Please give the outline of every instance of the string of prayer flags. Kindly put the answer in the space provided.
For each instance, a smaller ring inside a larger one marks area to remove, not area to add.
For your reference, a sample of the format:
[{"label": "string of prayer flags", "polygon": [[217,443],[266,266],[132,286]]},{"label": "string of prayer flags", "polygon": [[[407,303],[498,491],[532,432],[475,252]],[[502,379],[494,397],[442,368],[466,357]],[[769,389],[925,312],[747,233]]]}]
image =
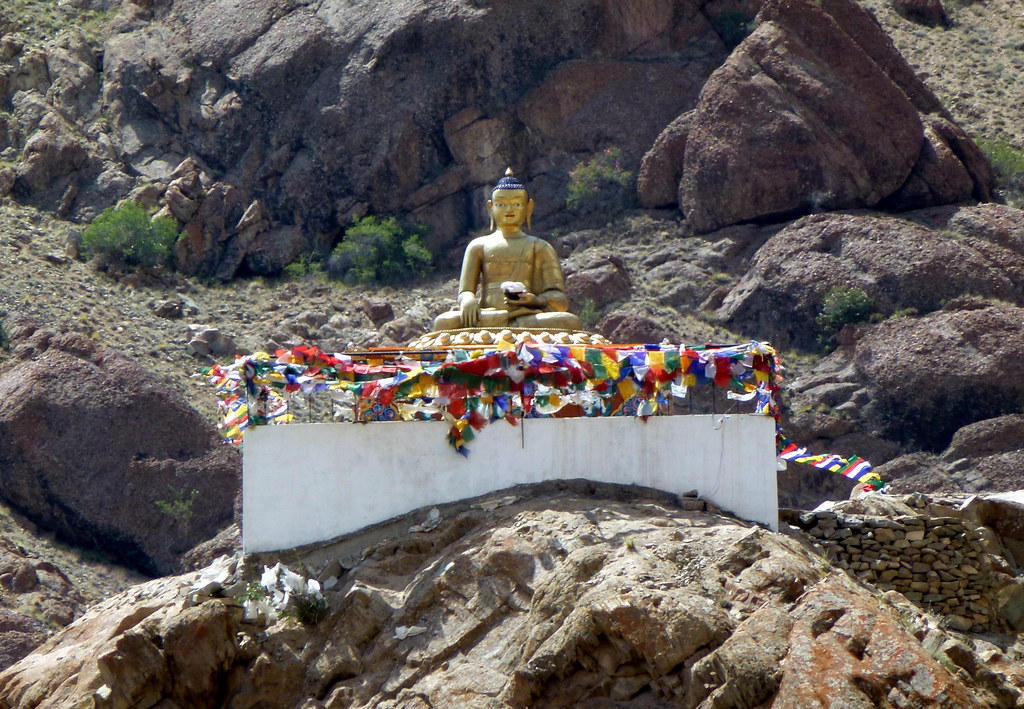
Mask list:
[{"label": "string of prayer flags", "polygon": [[[506,343],[492,348],[366,353],[361,355],[329,354],[311,345],[240,357],[231,366],[214,366],[204,372],[213,386],[223,413],[220,432],[229,441],[239,446],[248,425],[279,424],[292,421],[292,398],[328,394],[336,420],[410,420],[430,418],[449,422],[448,442],[462,455],[468,455],[468,443],[487,425],[502,418],[512,423],[523,417],[566,415],[566,407],[578,407],[567,413],[588,416],[628,415],[646,417],[670,410],[673,397],[685,398],[692,388],[710,386],[726,390],[726,399],[753,403],[755,413],[779,418],[776,397],[781,379],[775,351],[769,344],[754,341],[740,345],[667,345],[615,346],[556,345],[530,342]],[[863,460],[822,457],[811,463],[858,480],[871,477],[870,464]]]},{"label": "string of prayer flags", "polygon": [[782,446],[778,457],[784,460],[807,464],[817,468],[840,474],[846,477],[877,488],[882,486],[882,481],[879,475],[873,471],[872,466],[869,462],[857,456],[853,456],[846,458],[833,454],[815,454],[810,452],[805,448],[799,446],[783,436],[780,445]]}]

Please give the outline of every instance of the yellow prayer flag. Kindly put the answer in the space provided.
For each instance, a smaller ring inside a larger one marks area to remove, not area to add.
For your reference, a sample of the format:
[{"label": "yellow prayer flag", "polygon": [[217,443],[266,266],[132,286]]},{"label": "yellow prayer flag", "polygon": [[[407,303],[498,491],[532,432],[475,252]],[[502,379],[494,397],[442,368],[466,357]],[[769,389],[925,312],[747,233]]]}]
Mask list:
[{"label": "yellow prayer flag", "polygon": [[636,395],[637,389],[636,382],[630,377],[628,377],[617,383],[619,393],[624,401],[626,401]]},{"label": "yellow prayer flag", "polygon": [[602,352],[602,363],[605,367],[608,379],[617,379],[619,375],[619,370],[620,368],[618,362],[606,354]]}]

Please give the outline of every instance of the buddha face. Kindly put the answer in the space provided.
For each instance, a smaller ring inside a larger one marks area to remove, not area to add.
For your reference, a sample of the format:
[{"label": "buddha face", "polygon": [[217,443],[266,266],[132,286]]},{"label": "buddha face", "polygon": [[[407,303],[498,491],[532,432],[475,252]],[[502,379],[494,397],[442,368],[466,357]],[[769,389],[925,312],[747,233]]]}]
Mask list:
[{"label": "buddha face", "polygon": [[532,212],[533,203],[525,190],[510,190],[501,189],[495,190],[488,204],[495,225],[504,232],[509,230],[517,231]]}]

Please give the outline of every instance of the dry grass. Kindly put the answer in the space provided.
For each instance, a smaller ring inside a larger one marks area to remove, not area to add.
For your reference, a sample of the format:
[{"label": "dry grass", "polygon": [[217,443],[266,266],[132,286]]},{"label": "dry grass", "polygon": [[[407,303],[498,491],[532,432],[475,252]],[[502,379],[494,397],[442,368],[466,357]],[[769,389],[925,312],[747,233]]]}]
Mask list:
[{"label": "dry grass", "polygon": [[86,0],[74,3],[55,0],[5,0],[0,13],[16,30],[22,36],[32,42],[43,43],[54,37],[63,30],[75,25],[79,26],[91,42],[98,45],[103,31],[116,11],[116,3],[106,0]]},{"label": "dry grass", "polygon": [[1024,5],[1018,0],[985,0],[981,2],[968,2],[961,0],[945,0],[944,5],[952,24],[947,28],[922,26],[905,19],[891,9],[890,0],[860,0],[861,4],[872,11],[885,28],[902,54],[933,90],[959,123],[975,138],[1004,141],[1019,149],[1024,148]]}]

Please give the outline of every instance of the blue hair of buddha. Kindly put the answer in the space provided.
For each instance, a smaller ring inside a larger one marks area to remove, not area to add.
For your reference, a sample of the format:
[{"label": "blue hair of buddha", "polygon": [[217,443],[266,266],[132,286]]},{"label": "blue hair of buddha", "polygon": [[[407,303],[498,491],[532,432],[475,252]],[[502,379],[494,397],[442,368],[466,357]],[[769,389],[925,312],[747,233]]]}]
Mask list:
[{"label": "blue hair of buddha", "polygon": [[492,197],[494,192],[501,190],[520,190],[527,191],[526,187],[518,178],[514,176],[510,168],[507,169],[505,174],[497,183],[492,191]]}]

